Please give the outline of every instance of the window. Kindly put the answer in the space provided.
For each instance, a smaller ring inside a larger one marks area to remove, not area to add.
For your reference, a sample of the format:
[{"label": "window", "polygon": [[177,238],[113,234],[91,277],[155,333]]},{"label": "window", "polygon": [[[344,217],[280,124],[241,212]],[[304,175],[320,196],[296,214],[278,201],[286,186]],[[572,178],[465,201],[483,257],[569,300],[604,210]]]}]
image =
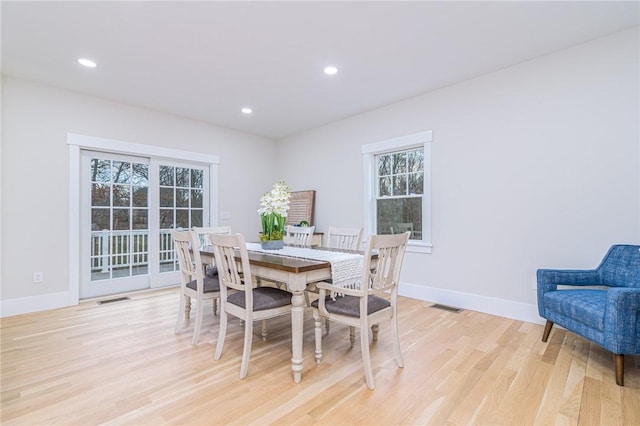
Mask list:
[{"label": "window", "polygon": [[383,234],[396,234],[408,231],[411,233],[408,251],[429,253],[431,249],[430,226],[430,155],[431,131],[385,140],[362,146],[365,170],[365,221],[368,233]]}]

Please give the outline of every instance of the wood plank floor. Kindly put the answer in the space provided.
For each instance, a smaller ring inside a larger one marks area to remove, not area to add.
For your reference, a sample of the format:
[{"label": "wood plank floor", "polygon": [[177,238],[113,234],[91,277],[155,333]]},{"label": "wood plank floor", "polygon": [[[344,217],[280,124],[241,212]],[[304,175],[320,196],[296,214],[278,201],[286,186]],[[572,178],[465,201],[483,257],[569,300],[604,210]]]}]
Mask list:
[{"label": "wood plank floor", "polygon": [[173,334],[178,311],[178,296],[176,288],[130,295],[131,300],[102,305],[89,301],[73,307],[1,319],[1,420],[3,425],[65,425],[122,424],[139,425],[276,424],[381,425],[404,424],[452,425],[640,425],[640,357],[627,357],[625,387],[615,385],[612,354],[566,331],[554,329],[548,343],[541,343],[542,326],[469,311],[458,314],[431,307],[432,303],[400,298],[400,331],[405,367],[399,370],[394,363],[387,324],[380,327],[380,340],[372,345],[371,354],[377,390],[369,391],[365,385],[359,345],[350,348],[347,328],[335,324],[324,341],[325,359],[316,366],[313,355],[313,323],[310,312],[306,312],[303,383],[294,385],[290,368],[290,322],[288,317],[269,320],[269,339],[263,343],[256,328],[248,378],[239,380],[243,330],[237,321],[231,321],[222,359],[215,362],[212,357],[217,338],[218,316],[213,316],[209,303],[199,345],[190,346],[192,321],[182,334]]}]

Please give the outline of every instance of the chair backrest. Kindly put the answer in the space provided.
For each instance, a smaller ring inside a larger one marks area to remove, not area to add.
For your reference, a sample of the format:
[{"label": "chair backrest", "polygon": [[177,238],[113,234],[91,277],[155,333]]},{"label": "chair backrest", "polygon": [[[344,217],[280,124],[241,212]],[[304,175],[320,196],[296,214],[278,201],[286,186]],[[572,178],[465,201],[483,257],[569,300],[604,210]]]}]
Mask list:
[{"label": "chair backrest", "polygon": [[219,227],[193,227],[193,231],[195,231],[199,238],[201,245],[205,246],[212,245],[209,237],[210,234],[231,234],[231,226],[221,226]]},{"label": "chair backrest", "polygon": [[[365,262],[363,270],[364,275],[362,283],[369,283],[369,289],[375,292],[381,292],[394,287],[398,287],[400,276],[401,268],[408,241],[411,233],[408,231],[402,234],[384,235],[370,235],[367,243],[367,247],[365,253]],[[371,256],[375,251],[378,255],[375,268],[372,269],[372,261]]]},{"label": "chair backrest", "polygon": [[[241,291],[245,291],[246,306],[253,306],[252,291],[253,285],[245,238],[242,234],[229,235],[221,234],[212,234],[210,236],[214,252],[215,260],[217,266],[221,292],[221,297],[226,301],[227,289],[229,288]],[[236,258],[238,252],[240,255],[241,261],[239,266]]]},{"label": "chair backrest", "polygon": [[411,221],[407,223],[394,223],[390,226],[390,230],[391,234],[400,234],[404,233],[408,231],[410,232],[410,239],[413,235],[414,231],[414,225]]},{"label": "chair backrest", "polygon": [[363,228],[347,228],[329,227],[327,239],[327,247],[350,250],[357,250],[360,248],[360,244]]},{"label": "chair backrest", "polygon": [[601,278],[602,284],[612,287],[629,287],[640,288],[640,246],[636,245],[613,245],[609,250],[598,268]]},{"label": "chair backrest", "polygon": [[[203,268],[199,250],[199,242],[197,234],[193,231],[173,231],[171,235],[182,278],[182,285],[194,280],[200,280],[202,283],[203,275]],[[203,286],[198,285],[198,291],[203,290]]]},{"label": "chair backrest", "polygon": [[285,235],[284,242],[287,245],[302,247],[311,247],[313,235],[316,226],[301,227],[297,226],[287,226]]}]

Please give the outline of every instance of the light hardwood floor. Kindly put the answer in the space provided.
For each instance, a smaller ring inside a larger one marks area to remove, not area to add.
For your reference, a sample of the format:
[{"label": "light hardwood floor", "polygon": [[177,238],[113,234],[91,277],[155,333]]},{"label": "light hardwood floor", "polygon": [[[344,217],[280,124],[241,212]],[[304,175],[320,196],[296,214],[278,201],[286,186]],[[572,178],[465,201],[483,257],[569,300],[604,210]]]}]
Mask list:
[{"label": "light hardwood floor", "polygon": [[231,321],[221,361],[212,360],[219,318],[212,315],[209,301],[199,345],[190,346],[193,318],[184,333],[173,334],[179,304],[176,288],[130,295],[132,300],[101,305],[89,301],[74,307],[1,319],[1,424],[119,425],[293,424],[370,425],[414,424],[445,425],[527,425],[531,424],[640,425],[640,357],[627,357],[625,387],[615,385],[611,354],[573,334],[555,329],[547,345],[541,342],[542,326],[470,311],[452,313],[431,307],[431,303],[401,297],[399,324],[405,367],[399,370],[394,363],[387,324],[380,327],[380,340],[372,346],[371,354],[377,390],[366,389],[359,346],[350,349],[348,329],[335,324],[324,341],[325,362],[316,366],[313,355],[313,323],[310,312],[306,312],[303,382],[294,385],[290,368],[290,323],[288,317],[269,320],[269,339],[263,343],[256,326],[249,376],[243,381],[239,377],[243,333],[238,321]]}]

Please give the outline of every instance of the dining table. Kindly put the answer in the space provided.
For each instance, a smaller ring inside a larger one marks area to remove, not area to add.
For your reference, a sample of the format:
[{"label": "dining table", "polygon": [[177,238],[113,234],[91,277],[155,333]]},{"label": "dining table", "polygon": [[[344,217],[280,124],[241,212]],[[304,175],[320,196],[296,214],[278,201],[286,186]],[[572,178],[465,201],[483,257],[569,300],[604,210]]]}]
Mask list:
[{"label": "dining table", "polygon": [[[303,368],[303,333],[304,313],[306,305],[304,296],[304,292],[308,285],[314,283],[334,278],[331,261],[325,260],[316,260],[309,258],[291,256],[286,250],[252,251],[260,244],[252,243],[247,243],[249,261],[252,275],[268,281],[286,284],[287,289],[292,295],[291,299],[292,363],[293,378],[295,383],[301,383]],[[344,253],[362,257],[363,252],[325,248],[321,247],[304,248],[307,253],[311,250],[318,250],[319,258],[327,254],[322,252]],[[204,246],[199,249],[203,262],[214,263],[214,252],[212,246]],[[240,254],[238,250],[236,260],[240,263]]]}]

